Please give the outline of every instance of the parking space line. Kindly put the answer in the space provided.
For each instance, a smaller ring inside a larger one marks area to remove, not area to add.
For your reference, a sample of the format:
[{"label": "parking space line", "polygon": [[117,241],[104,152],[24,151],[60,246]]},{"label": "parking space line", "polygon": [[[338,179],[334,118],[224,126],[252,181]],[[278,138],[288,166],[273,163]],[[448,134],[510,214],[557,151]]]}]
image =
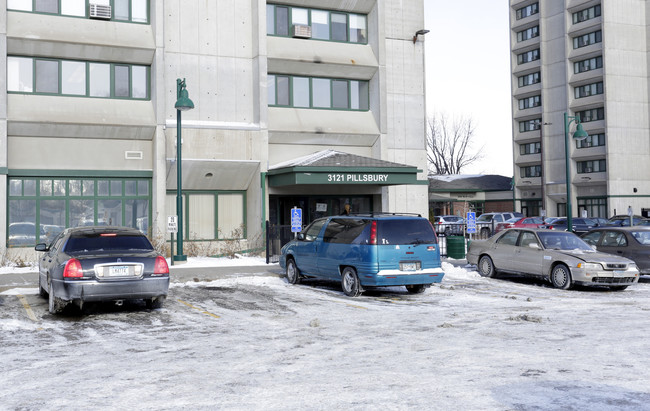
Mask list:
[{"label": "parking space line", "polygon": [[182,300],[178,299],[176,300],[178,301],[190,308],[194,309],[204,314],[211,316],[215,318],[220,318],[220,316],[204,310]]},{"label": "parking space line", "polygon": [[24,308],[28,316],[32,321],[37,322],[39,322],[38,321],[31,307],[23,295],[17,295],[17,296]]}]

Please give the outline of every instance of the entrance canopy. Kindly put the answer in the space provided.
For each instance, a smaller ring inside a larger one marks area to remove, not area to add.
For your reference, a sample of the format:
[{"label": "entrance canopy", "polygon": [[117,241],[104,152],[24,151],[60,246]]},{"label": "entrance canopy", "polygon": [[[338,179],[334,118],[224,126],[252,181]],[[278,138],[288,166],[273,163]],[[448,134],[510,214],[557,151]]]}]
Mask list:
[{"label": "entrance canopy", "polygon": [[269,168],[268,174],[270,187],[311,184],[334,185],[346,184],[351,185],[357,184],[368,185],[390,185],[423,184],[417,180],[418,169],[412,166],[365,157],[332,150],[325,150],[303,157],[277,164]]},{"label": "entrance canopy", "polygon": [[[260,161],[232,160],[196,159],[182,159],[182,185],[183,189],[199,190],[247,190],[253,178],[259,171]],[[175,158],[167,158],[167,173],[166,186],[169,190],[177,188],[177,167]]]}]

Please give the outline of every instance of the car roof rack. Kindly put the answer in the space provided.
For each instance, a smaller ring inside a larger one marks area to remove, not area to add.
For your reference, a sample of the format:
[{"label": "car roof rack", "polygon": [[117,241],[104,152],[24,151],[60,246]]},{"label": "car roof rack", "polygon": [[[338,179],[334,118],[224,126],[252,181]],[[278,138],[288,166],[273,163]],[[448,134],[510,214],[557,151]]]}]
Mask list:
[{"label": "car roof rack", "polygon": [[422,217],[422,215],[418,213],[391,212],[373,212],[367,213],[353,213],[341,215],[342,216],[366,216],[371,217],[394,216],[413,216]]}]

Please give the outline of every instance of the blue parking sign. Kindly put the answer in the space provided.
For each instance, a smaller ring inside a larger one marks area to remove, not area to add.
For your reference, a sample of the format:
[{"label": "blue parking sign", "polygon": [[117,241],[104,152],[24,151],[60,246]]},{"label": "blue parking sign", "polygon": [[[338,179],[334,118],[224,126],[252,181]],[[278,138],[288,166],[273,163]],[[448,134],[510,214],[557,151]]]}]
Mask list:
[{"label": "blue parking sign", "polygon": [[295,207],[291,209],[291,232],[300,232],[302,229],[302,209]]},{"label": "blue parking sign", "polygon": [[475,212],[467,212],[467,232],[470,233],[476,233],[476,217]]}]

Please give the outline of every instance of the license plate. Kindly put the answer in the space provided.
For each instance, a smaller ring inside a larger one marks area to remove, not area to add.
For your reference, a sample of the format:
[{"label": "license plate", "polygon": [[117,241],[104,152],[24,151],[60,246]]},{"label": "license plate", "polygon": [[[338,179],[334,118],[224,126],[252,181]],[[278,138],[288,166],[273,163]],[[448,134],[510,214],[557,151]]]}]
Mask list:
[{"label": "license plate", "polygon": [[400,263],[400,269],[403,271],[416,271],[417,269],[417,264],[414,262],[408,262],[404,263]]},{"label": "license plate", "polygon": [[128,276],[130,275],[130,271],[128,266],[111,266],[109,269],[108,275],[112,277],[113,276]]}]

